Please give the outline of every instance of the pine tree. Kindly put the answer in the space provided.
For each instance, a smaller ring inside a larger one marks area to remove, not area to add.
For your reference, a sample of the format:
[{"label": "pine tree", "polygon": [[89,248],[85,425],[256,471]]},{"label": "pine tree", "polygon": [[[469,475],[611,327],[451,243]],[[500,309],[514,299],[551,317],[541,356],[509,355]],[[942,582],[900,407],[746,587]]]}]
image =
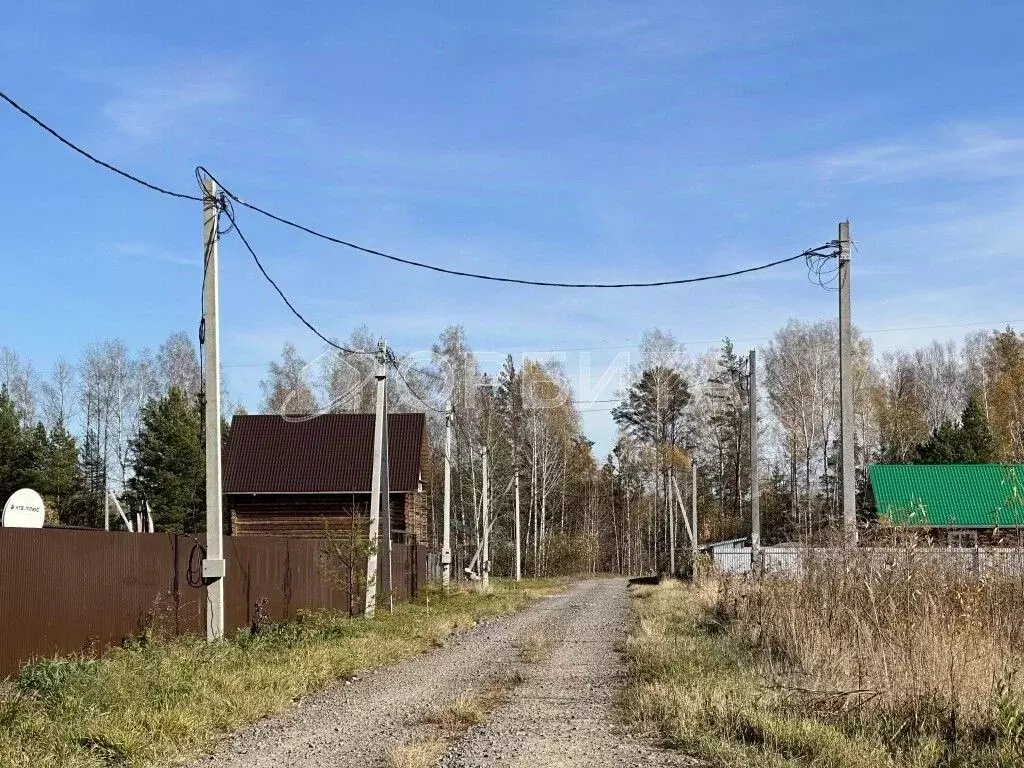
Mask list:
[{"label": "pine tree", "polygon": [[969,456],[970,463],[989,463],[995,461],[995,442],[979,398],[973,394],[969,399],[962,416],[962,428],[964,444]]},{"label": "pine tree", "polygon": [[62,523],[89,527],[103,527],[103,494],[106,487],[106,463],[97,429],[87,426],[84,439],[81,461],[83,480],[83,496],[80,502],[62,518]]},{"label": "pine tree", "polygon": [[24,487],[31,487],[43,496],[47,496],[48,476],[47,469],[48,457],[50,449],[49,439],[44,425],[40,422],[34,428],[23,430],[21,437],[22,443],[20,485]]},{"label": "pine tree", "polygon": [[746,424],[748,420],[749,396],[746,389],[747,379],[746,361],[736,355],[733,343],[728,337],[724,339],[722,351],[716,363],[717,373],[709,381],[716,406],[709,419],[718,460],[714,481],[724,509],[729,510],[738,518],[742,513],[743,496],[741,486],[747,480],[745,462],[749,437]]},{"label": "pine tree", "polygon": [[8,497],[21,486],[25,470],[24,449],[19,417],[16,408],[5,387],[0,387],[0,504],[5,503]]},{"label": "pine tree", "polygon": [[203,529],[205,473],[204,458],[199,436],[199,415],[196,407],[181,389],[173,386],[165,396],[151,401],[143,410],[142,427],[139,436],[132,442],[134,475],[128,483],[130,504],[138,504],[146,499],[152,508],[155,525],[160,529],[177,532],[197,532]]},{"label": "pine tree", "polygon": [[987,463],[993,461],[995,457],[994,440],[978,398],[971,396],[963,413],[960,426],[947,421],[936,429],[929,440],[918,447],[918,463],[931,464],[964,464]]},{"label": "pine tree", "polygon": [[81,516],[85,502],[85,481],[76,441],[63,425],[58,425],[51,430],[49,437],[46,470],[47,479],[45,500],[48,511],[52,510],[52,519],[60,522],[67,523]]},{"label": "pine tree", "polygon": [[630,388],[623,403],[612,410],[614,421],[629,434],[641,441],[659,445],[664,444],[691,398],[689,386],[682,373],[662,365],[642,371],[640,381]]}]

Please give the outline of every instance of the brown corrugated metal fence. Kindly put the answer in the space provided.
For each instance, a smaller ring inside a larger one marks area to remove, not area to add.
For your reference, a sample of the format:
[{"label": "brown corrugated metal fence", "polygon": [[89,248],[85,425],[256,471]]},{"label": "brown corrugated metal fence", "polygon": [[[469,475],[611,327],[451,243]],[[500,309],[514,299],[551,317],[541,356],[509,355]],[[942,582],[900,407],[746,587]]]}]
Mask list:
[{"label": "brown corrugated metal fence", "polygon": [[[0,679],[16,673],[30,659],[95,653],[122,642],[125,636],[148,630],[165,634],[204,634],[206,589],[200,576],[203,538],[170,534],[138,534],[81,530],[0,528]],[[248,536],[224,538],[227,563],[225,622],[230,631],[260,621],[281,621],[294,618],[299,611],[329,609],[352,613],[362,610],[359,590],[366,564],[338,562],[322,540]],[[393,544],[394,593],[397,601],[410,600],[426,582],[426,549],[413,545]]]}]

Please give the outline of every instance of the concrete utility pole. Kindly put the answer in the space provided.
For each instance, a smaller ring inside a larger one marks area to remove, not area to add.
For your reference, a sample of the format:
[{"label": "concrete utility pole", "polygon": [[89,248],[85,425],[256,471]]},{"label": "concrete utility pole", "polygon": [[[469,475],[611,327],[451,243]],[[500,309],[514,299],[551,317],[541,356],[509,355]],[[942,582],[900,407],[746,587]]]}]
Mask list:
[{"label": "concrete utility pole", "polygon": [[687,516],[685,503],[674,474],[671,478],[672,491],[674,491],[675,497],[675,502],[679,507],[679,512],[682,518],[691,548],[695,547],[696,535]]},{"label": "concrete utility pole", "polygon": [[761,555],[761,527],[759,501],[759,483],[758,468],[759,462],[757,408],[757,385],[756,350],[750,350],[748,365],[749,427],[750,461],[751,527],[751,563],[755,574],[760,573]]},{"label": "concrete utility pole", "polygon": [[453,410],[451,400],[446,403],[445,418],[444,484],[443,499],[443,538],[441,558],[442,568],[442,585],[446,590],[450,584],[452,565],[451,536],[451,474],[452,426]]},{"label": "concrete utility pole", "polygon": [[384,534],[383,538],[385,565],[385,589],[388,600],[389,613],[393,613],[394,604],[393,587],[393,558],[390,483],[389,440],[389,411],[387,405],[387,389],[385,376],[384,387],[384,413],[382,434],[383,439],[381,479],[382,490],[381,495],[381,502],[384,514]]},{"label": "concrete utility pole", "polygon": [[692,554],[694,566],[696,563],[699,552],[699,534],[697,510],[697,469],[694,457],[691,454],[691,493],[692,515],[692,527],[693,531],[692,544]]},{"label": "concrete utility pole", "polygon": [[850,226],[848,221],[839,223],[839,302],[840,346],[841,438],[842,462],[841,478],[844,536],[847,546],[855,547],[857,542],[854,435],[854,414],[852,357],[853,349],[852,332],[850,266],[851,254]]},{"label": "concrete utility pole", "polygon": [[[671,492],[667,491],[666,495],[667,497],[669,509],[669,546],[670,552],[669,557],[670,575],[675,577],[676,571],[676,535],[675,510],[676,506],[671,497]],[[676,485],[673,469],[669,468],[669,474],[670,480],[678,496],[678,489]]]},{"label": "concrete utility pole", "polygon": [[482,588],[485,592],[489,587],[490,559],[489,546],[490,519],[489,500],[489,449],[485,446],[482,452],[482,534],[482,551],[480,568]]},{"label": "concrete utility pole", "polygon": [[521,581],[522,575],[521,540],[521,526],[520,487],[520,478],[519,469],[517,464],[514,476],[514,510],[515,514],[514,525],[515,553],[514,580],[518,582]]},{"label": "concrete utility pole", "polygon": [[219,207],[216,182],[208,178],[204,180],[203,216],[204,223],[203,350],[204,358],[206,509],[206,557],[202,563],[202,575],[207,585],[207,641],[220,640],[224,634],[224,581],[226,574],[222,535],[223,527],[221,461],[221,395],[219,361],[219,318],[218,241]]},{"label": "concrete utility pole", "polygon": [[364,617],[372,618],[375,612],[377,593],[377,572],[383,459],[385,423],[386,342],[382,340],[378,345],[376,376],[376,400],[370,509],[368,532],[368,551],[366,577],[366,591]]}]

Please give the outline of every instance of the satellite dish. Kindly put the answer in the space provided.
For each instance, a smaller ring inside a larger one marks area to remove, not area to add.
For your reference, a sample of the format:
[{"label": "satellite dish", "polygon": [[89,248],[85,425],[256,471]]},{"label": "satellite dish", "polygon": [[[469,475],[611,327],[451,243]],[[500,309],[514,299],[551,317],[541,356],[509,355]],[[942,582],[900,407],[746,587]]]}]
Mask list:
[{"label": "satellite dish", "polygon": [[44,523],[45,509],[43,500],[37,492],[28,488],[24,488],[17,491],[10,496],[3,508],[2,527],[27,528],[42,528]]}]

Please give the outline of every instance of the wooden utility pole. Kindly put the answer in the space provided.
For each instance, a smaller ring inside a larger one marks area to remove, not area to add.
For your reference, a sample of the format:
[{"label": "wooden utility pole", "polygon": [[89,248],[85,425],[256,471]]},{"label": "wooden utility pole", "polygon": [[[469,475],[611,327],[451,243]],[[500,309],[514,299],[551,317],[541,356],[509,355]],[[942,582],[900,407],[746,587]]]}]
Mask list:
[{"label": "wooden utility pole", "polygon": [[521,581],[522,575],[521,525],[520,486],[520,476],[517,462],[514,477],[514,512],[515,516],[514,523],[515,555],[514,574],[514,578],[517,582]]},{"label": "wooden utility pole", "polygon": [[750,457],[749,462],[751,506],[751,557],[752,567],[755,574],[760,573],[761,557],[761,529],[759,499],[759,481],[758,466],[759,462],[758,439],[757,406],[757,385],[756,350],[750,350],[748,364],[749,432]]},{"label": "wooden utility pole", "polygon": [[366,592],[364,614],[365,618],[372,618],[375,612],[377,593],[377,574],[382,476],[385,423],[386,342],[382,340],[378,345],[377,365],[376,372],[376,400],[370,508],[368,532],[368,549],[366,579]]},{"label": "wooden utility pole", "polygon": [[841,476],[843,522],[845,544],[851,548],[857,545],[854,431],[853,373],[852,366],[853,343],[852,336],[850,267],[851,253],[850,228],[848,220],[839,224],[839,314],[840,380],[841,406],[840,421],[842,461]]},{"label": "wooden utility pole", "polygon": [[489,544],[490,521],[489,498],[489,449],[485,446],[482,452],[482,535],[480,570],[482,587],[485,592],[489,587],[490,559]]},{"label": "wooden utility pole", "polygon": [[443,493],[443,538],[441,558],[442,568],[442,585],[446,590],[450,585],[452,565],[451,536],[451,482],[452,468],[451,463],[453,410],[451,400],[446,403],[445,416],[444,486]]},{"label": "wooden utility pole", "polygon": [[207,177],[204,181],[203,211],[204,227],[204,267],[202,337],[204,358],[206,514],[206,556],[202,563],[202,574],[207,586],[207,618],[206,625],[208,642],[220,639],[224,636],[224,579],[226,575],[222,536],[223,520],[222,514],[221,441],[221,395],[219,361],[219,315],[218,248],[219,202],[217,198],[217,184]]}]

